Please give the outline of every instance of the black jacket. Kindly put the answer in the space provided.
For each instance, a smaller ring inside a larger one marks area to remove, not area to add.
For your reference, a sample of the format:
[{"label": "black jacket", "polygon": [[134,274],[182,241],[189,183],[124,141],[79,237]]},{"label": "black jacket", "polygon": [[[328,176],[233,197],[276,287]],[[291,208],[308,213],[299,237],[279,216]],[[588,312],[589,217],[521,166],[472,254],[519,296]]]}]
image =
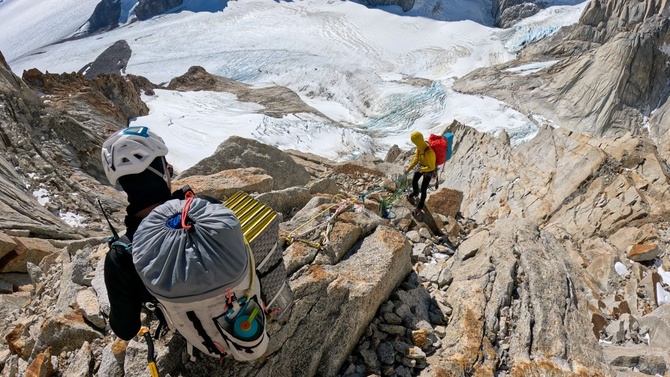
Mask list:
[{"label": "black jacket", "polygon": [[[143,303],[155,301],[155,299],[145,287],[134,266],[131,252],[120,247],[111,247],[105,258],[104,275],[110,306],[109,323],[114,333],[123,340],[130,340],[137,334],[141,326],[140,316]],[[126,235],[131,242],[134,234],[143,218],[132,216],[126,216],[125,223],[127,228]],[[222,203],[219,200],[206,196],[197,196],[213,203]],[[183,199],[183,193],[181,189],[173,194],[173,198]]]}]

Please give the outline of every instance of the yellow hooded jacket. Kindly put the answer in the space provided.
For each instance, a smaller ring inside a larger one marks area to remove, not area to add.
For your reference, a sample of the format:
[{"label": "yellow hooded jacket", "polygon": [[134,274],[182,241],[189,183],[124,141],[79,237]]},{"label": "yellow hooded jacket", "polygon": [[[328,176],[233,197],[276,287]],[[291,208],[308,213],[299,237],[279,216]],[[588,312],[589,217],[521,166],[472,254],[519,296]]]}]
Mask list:
[{"label": "yellow hooded jacket", "polygon": [[430,148],[428,143],[424,139],[423,135],[418,131],[411,132],[411,140],[417,147],[414,157],[406,171],[409,172],[418,164],[420,164],[420,172],[430,172],[436,169],[436,157],[434,151]]}]

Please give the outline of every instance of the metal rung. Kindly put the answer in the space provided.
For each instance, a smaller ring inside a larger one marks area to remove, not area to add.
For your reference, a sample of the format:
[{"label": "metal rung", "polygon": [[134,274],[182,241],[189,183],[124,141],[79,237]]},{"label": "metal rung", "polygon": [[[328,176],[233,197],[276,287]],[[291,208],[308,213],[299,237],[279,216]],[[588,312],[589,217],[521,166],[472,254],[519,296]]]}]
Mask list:
[{"label": "metal rung", "polygon": [[247,242],[251,242],[277,218],[277,213],[268,206],[259,202],[244,192],[238,191],[225,201],[224,205],[233,211],[240,222],[244,236]]}]

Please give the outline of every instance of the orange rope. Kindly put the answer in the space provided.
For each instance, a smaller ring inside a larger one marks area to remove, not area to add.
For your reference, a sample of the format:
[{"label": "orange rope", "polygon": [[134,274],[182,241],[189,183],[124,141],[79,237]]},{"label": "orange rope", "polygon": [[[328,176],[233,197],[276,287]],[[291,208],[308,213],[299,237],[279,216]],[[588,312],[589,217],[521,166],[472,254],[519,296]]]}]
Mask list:
[{"label": "orange rope", "polygon": [[188,191],[185,195],[186,200],[182,210],[181,219],[181,224],[182,228],[188,230],[192,228],[192,225],[186,223],[186,219],[192,202],[195,196],[193,192],[192,191]]}]

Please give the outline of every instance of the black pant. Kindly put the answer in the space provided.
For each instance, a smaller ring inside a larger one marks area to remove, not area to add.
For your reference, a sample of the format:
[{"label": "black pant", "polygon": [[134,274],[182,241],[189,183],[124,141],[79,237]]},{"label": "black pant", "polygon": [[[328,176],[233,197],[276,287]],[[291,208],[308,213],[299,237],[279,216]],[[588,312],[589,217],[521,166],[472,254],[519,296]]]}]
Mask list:
[{"label": "black pant", "polygon": [[427,193],[428,188],[434,171],[424,173],[420,172],[415,172],[413,176],[412,183],[412,191],[411,195],[414,196],[418,195],[418,183],[419,179],[423,176],[423,180],[421,186],[420,198],[418,203],[416,205],[416,209],[420,210],[423,208]]}]

